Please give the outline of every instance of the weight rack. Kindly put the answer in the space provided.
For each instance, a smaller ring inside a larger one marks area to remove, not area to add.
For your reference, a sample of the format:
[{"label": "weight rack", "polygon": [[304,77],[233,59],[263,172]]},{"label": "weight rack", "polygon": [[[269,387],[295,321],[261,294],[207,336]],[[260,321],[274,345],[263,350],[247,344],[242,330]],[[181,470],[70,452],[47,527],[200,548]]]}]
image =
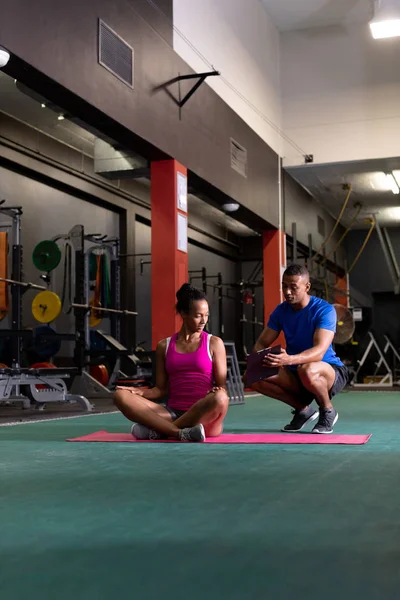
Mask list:
[{"label": "weight rack", "polygon": [[[78,373],[77,369],[35,369],[21,367],[22,345],[23,339],[33,338],[33,331],[22,329],[22,318],[23,314],[22,299],[24,293],[30,289],[37,287],[43,287],[23,283],[23,248],[21,242],[21,227],[22,207],[4,207],[4,199],[0,204],[0,214],[11,218],[12,224],[9,226],[13,240],[12,251],[12,268],[11,287],[11,330],[0,330],[0,337],[11,337],[11,353],[12,363],[10,368],[0,369],[0,403],[21,402],[24,408],[32,408],[32,404],[42,410],[47,402],[79,403],[87,412],[93,411],[93,407],[85,397],[79,394],[69,393],[65,381]],[[38,383],[45,387],[37,388]]]}]

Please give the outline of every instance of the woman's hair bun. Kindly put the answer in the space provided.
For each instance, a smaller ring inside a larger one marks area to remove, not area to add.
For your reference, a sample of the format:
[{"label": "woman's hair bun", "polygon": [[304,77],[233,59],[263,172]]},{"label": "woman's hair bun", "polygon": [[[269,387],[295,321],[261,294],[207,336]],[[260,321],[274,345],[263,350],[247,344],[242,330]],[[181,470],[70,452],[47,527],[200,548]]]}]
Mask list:
[{"label": "woman's hair bun", "polygon": [[184,283],[181,287],[176,293],[177,302],[176,307],[176,311],[179,313],[189,313],[191,306],[192,302],[198,300],[207,300],[207,298],[203,291],[195,287],[188,283]]}]

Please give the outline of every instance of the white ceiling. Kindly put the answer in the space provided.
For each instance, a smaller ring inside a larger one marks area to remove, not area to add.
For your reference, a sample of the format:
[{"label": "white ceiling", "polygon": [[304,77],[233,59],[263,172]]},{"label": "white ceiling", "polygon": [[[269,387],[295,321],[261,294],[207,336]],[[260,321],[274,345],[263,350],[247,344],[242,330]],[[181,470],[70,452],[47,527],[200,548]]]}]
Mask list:
[{"label": "white ceiling", "polygon": [[382,226],[400,226],[400,194],[393,194],[385,178],[386,174],[395,171],[400,185],[400,157],[393,158],[354,162],[340,163],[325,165],[309,165],[287,168],[287,172],[307,190],[323,206],[336,218],[346,197],[346,192],[343,188],[344,184],[351,184],[352,192],[348,206],[341,222],[345,227],[349,225],[355,212],[354,205],[358,203],[362,203],[362,209],[354,228],[366,228],[370,225],[364,221],[373,214]]},{"label": "white ceiling", "polygon": [[266,9],[268,13],[280,31],[289,31],[293,30],[336,25],[343,25],[356,22],[367,22],[372,18],[374,4],[373,0],[260,0]]}]

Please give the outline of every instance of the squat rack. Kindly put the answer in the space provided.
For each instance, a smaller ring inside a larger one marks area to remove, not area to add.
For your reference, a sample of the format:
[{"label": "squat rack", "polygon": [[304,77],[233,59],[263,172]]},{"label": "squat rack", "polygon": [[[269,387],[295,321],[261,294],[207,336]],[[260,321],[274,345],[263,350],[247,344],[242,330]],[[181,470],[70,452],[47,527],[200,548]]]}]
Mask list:
[{"label": "squat rack", "polygon": [[[22,295],[30,289],[43,288],[34,284],[22,282],[22,260],[21,227],[22,207],[3,207],[4,199],[0,204],[0,213],[11,218],[12,222],[10,226],[13,240],[12,249],[12,279],[5,278],[1,279],[11,285],[11,330],[0,330],[1,337],[11,337],[11,367],[0,368],[0,402],[21,402],[25,408],[29,408],[33,400],[36,406],[43,408],[46,402],[57,402],[78,403],[86,410],[90,412],[93,408],[84,395],[68,393],[65,380],[76,375],[80,369],[72,368],[23,368],[21,364],[22,346],[23,339],[33,339],[33,330],[22,330]],[[36,384],[42,384],[39,389]]]}]

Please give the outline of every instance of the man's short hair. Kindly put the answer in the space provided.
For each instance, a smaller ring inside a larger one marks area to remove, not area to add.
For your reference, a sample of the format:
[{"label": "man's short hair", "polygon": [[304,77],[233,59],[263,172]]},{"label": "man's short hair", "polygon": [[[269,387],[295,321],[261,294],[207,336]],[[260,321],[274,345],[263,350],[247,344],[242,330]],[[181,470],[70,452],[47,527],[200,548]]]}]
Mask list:
[{"label": "man's short hair", "polygon": [[283,274],[283,276],[303,276],[309,278],[310,277],[309,272],[306,266],[297,264],[293,264],[286,268],[286,269]]}]

